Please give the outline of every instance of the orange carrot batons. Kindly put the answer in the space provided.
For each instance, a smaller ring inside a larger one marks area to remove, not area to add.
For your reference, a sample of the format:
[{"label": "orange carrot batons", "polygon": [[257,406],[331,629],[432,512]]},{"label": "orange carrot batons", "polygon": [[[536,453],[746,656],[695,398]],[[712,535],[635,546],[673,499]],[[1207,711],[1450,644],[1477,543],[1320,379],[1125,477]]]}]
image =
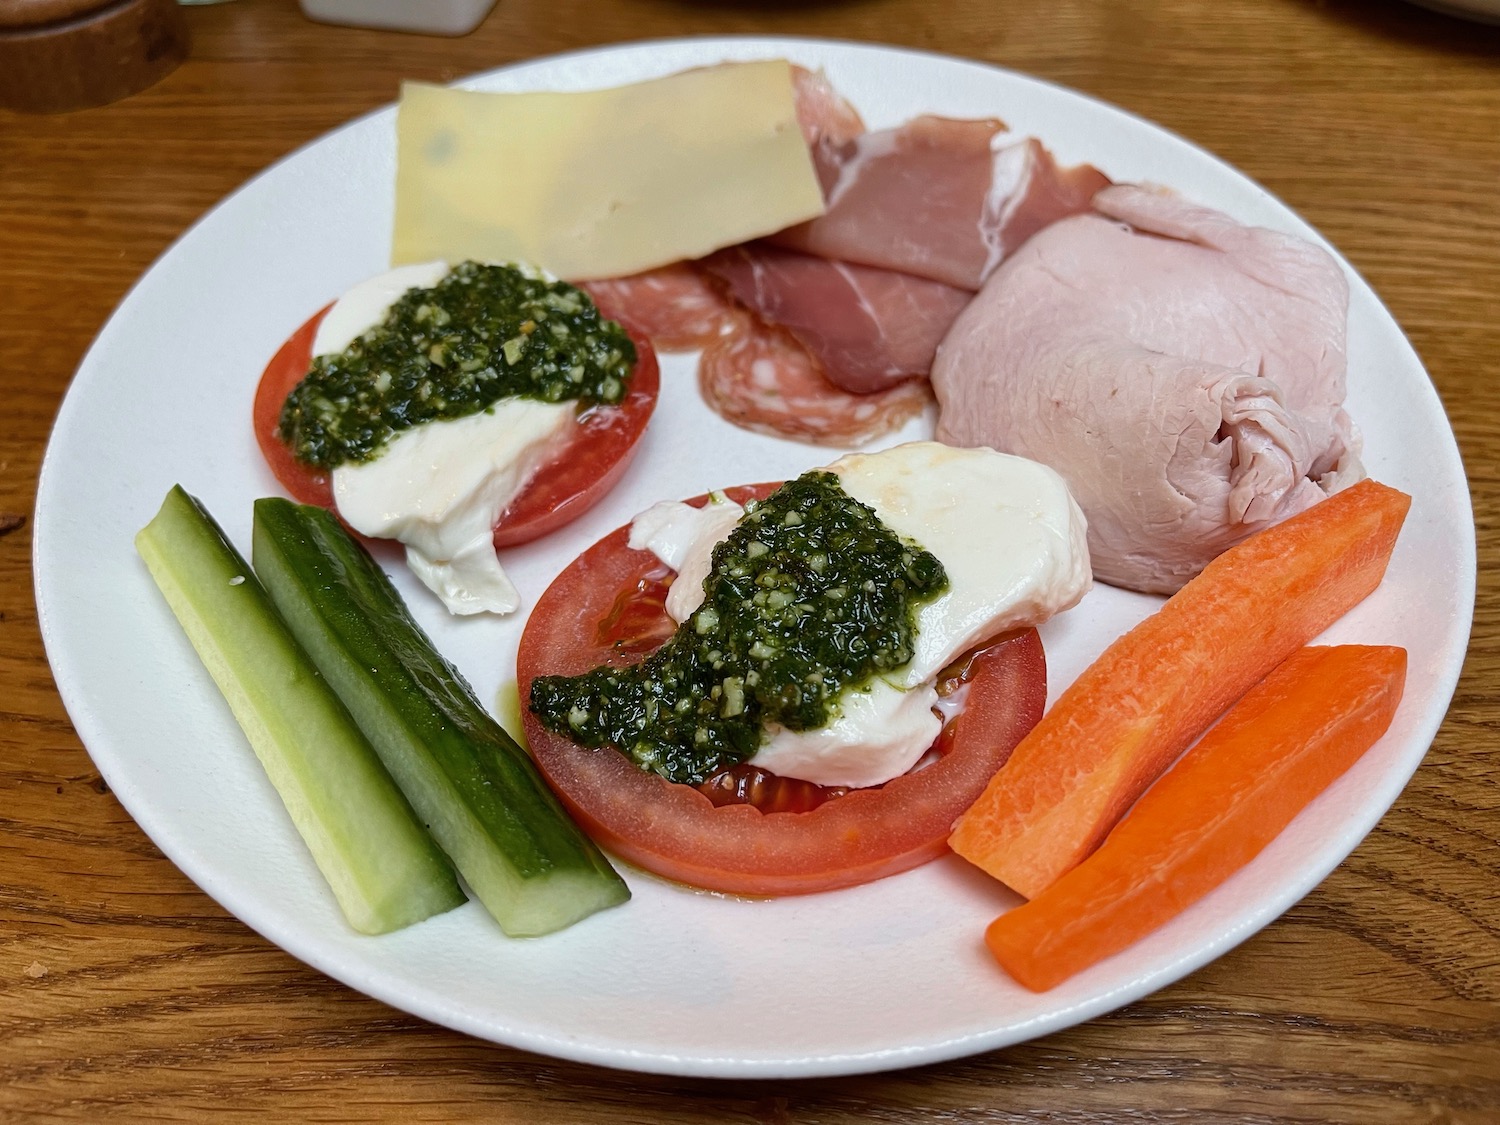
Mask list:
[{"label": "orange carrot batons", "polygon": [[994,920],[985,941],[1001,965],[1024,986],[1041,992],[1135,942],[1197,901],[1257,855],[1318,794],[1346,770],[1387,730],[1403,692],[1406,652],[1395,647],[1343,646],[1306,648],[1291,657],[1251,691],[1143,797],[1094,854],[1031,901]]},{"label": "orange carrot batons", "polygon": [[959,821],[949,842],[953,850],[1027,897],[1034,897],[1093,851],[1128,808],[1178,755],[1246,690],[1374,590],[1382,578],[1411,498],[1368,479],[1254,536],[1221,555],[1146,620],[1117,640],[1070,686]]}]

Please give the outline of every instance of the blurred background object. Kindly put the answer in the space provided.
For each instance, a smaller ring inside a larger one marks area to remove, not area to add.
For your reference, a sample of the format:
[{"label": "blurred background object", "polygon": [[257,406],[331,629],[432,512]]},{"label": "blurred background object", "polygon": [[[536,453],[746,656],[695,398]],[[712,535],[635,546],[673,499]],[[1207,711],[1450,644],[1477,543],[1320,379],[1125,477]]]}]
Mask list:
[{"label": "blurred background object", "polygon": [[1414,2],[1426,7],[1446,14],[1492,24],[1500,24],[1500,0],[1414,0]]},{"label": "blurred background object", "polygon": [[302,11],[309,18],[319,22],[448,36],[463,36],[474,30],[494,6],[496,0],[300,0]]},{"label": "blurred background object", "polygon": [[175,69],[188,54],[187,24],[174,0],[0,0],[0,105],[25,112],[51,113],[107,104],[148,87]]}]

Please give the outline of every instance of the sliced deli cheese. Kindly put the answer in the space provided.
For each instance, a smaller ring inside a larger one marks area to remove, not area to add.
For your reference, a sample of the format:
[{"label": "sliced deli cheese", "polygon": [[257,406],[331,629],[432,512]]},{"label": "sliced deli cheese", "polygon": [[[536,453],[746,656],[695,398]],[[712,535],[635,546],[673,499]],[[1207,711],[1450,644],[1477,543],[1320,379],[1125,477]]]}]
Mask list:
[{"label": "sliced deli cheese", "polygon": [[484,93],[405,83],[398,118],[398,162],[393,264],[438,258],[529,261],[572,280],[624,276],[765,235],[823,213],[822,192],[796,116],[790,65],[782,59],[715,66],[607,90],[554,93]]}]

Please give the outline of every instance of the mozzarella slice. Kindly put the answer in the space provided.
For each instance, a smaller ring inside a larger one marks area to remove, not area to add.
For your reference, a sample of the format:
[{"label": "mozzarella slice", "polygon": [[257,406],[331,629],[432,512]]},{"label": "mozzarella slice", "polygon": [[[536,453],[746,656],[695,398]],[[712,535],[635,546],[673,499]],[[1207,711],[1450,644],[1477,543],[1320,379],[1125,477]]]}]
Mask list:
[{"label": "mozzarella slice", "polygon": [[[403,542],[409,568],[454,614],[511,613],[520,607],[519,595],[498,561],[492,542],[492,527],[540,468],[555,458],[571,436],[577,411],[573,403],[552,404],[515,398],[501,400],[485,411],[456,419],[428,422],[399,432],[374,461],[341,465],[332,472],[335,507],[346,522],[361,534]],[[357,285],[339,299],[321,321],[312,346],[315,356],[340,352],[383,319],[390,307],[410,288],[435,286],[450,270],[446,262],[436,261],[396,268]]]},{"label": "mozzarella slice", "polygon": [[682,623],[701,603],[704,596],[703,583],[710,572],[712,549],[727,536],[744,512],[742,507],[719,492],[710,494],[709,502],[700,507],[677,501],[660,502],[632,520],[627,546],[637,550],[649,550],[678,574],[668,591],[664,609],[675,622]]},{"label": "mozzarella slice", "polygon": [[413,427],[398,434],[375,461],[338,466],[331,475],[337,511],[354,529],[367,536],[396,539],[406,545],[408,566],[456,614],[513,612],[520,606],[517,592],[500,565],[492,541],[494,524],[539,468],[554,458],[571,437],[576,411],[571,403],[551,404],[511,397],[478,414]]},{"label": "mozzarella slice", "polygon": [[872,454],[851,454],[828,466],[851,497],[871,507],[888,528],[920,545],[941,560],[951,583],[947,591],[918,609],[915,656],[896,679],[904,687],[923,683],[982,641],[1014,628],[1036,624],[1076,604],[1092,586],[1084,517],[1058,473],[1038,462],[981,448],[957,448],[934,442],[915,442]]},{"label": "mozzarella slice", "polygon": [[446,261],[432,261],[400,267],[368,279],[349,290],[335,302],[318,326],[313,345],[313,356],[333,354],[344,351],[362,334],[380,322],[394,303],[409,289],[433,287],[449,273],[450,267]]},{"label": "mozzarella slice", "polygon": [[[1039,463],[981,448],[963,449],[919,441],[871,454],[851,454],[828,466],[851,497],[870,506],[887,527],[937,556],[949,576],[949,590],[917,609],[915,655],[906,666],[840,698],[840,715],[816,731],[768,730],[753,762],[779,774],[825,785],[873,786],[909,771],[931,745],[942,723],[931,709],[936,702],[935,677],[944,667],[981,643],[1010,629],[1037,624],[1077,603],[1092,585],[1084,517],[1057,473]],[[668,611],[676,622],[686,620],[702,601],[702,578],[714,545],[728,534],[732,522],[682,515],[655,521],[663,530],[641,533],[642,545],[658,544],[684,565],[703,565],[691,586],[682,570],[670,593],[686,588],[675,605],[669,596]]]},{"label": "mozzarella slice", "polygon": [[904,690],[878,677],[865,688],[848,691],[841,697],[839,714],[824,727],[799,733],[772,725],[751,762],[778,775],[797,778],[826,786],[864,787],[883,783],[908,771],[936,741],[943,722],[933,709],[938,697],[934,685]]}]

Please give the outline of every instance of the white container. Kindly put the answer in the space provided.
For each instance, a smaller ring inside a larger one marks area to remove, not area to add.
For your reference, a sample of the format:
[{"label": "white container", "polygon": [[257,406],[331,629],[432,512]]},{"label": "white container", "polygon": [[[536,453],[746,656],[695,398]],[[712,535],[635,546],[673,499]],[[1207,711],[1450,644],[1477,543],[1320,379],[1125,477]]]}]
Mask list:
[{"label": "white container", "polygon": [[300,0],[302,11],[309,18],[319,22],[448,36],[463,36],[475,29],[493,7],[497,0]]}]

